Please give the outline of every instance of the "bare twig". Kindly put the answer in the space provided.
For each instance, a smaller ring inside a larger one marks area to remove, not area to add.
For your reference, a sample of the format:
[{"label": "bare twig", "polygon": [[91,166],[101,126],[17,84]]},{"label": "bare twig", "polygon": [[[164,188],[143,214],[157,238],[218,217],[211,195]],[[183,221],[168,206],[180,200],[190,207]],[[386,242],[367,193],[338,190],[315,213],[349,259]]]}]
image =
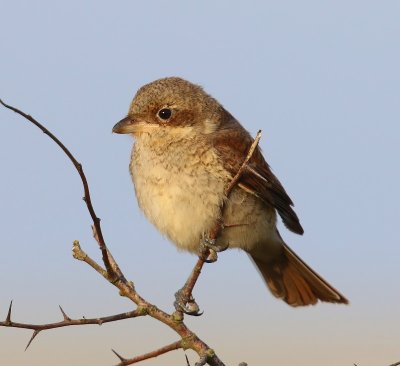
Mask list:
[{"label": "bare twig", "polygon": [[72,153],[69,150],[59,139],[33,117],[16,108],[5,103],[0,99],[0,103],[5,107],[24,117],[36,126],[52,139],[62,150],[67,156],[73,164],[77,171],[82,181],[83,186],[84,190],[84,195],[83,199],[85,202],[99,237],[100,249],[102,252],[102,256],[108,273],[112,278],[116,275],[121,275],[113,268],[115,265],[115,261],[110,262],[110,258],[107,254],[107,249],[102,232],[100,222],[100,218],[96,214],[92,204],[88,183],[81,163],[79,163]]},{"label": "bare twig", "polygon": [[118,353],[113,350],[113,351],[117,356],[120,360],[121,362],[115,366],[124,366],[129,365],[140,362],[141,361],[156,357],[169,352],[175,350],[182,348],[182,341],[178,341],[173,343],[153,351],[133,358],[128,359],[121,357]]},{"label": "bare twig", "polygon": [[75,259],[86,262],[89,265],[94,269],[106,279],[109,280],[108,273],[107,271],[96,262],[89,257],[84,251],[82,251],[80,244],[78,240],[75,240],[73,243],[72,254]]},{"label": "bare twig", "polygon": [[262,132],[263,131],[259,130],[251,146],[250,147],[246,157],[238,171],[231,181],[226,191],[226,195],[228,198],[230,194],[235,186],[236,186],[242,175],[244,170],[246,169],[248,163],[252,157],[254,153],[254,152],[258,145],[261,138]]},{"label": "bare twig", "polygon": [[[258,145],[261,138],[262,131],[259,130],[254,140],[249,149],[245,159],[234,177],[233,177],[225,191],[226,198],[230,198],[229,197],[235,187],[238,183],[244,172]],[[223,222],[218,220],[213,228],[210,233],[210,239],[215,240],[219,235],[223,227]],[[221,217],[222,217],[225,207],[227,200],[225,200],[222,205],[221,210]]]}]

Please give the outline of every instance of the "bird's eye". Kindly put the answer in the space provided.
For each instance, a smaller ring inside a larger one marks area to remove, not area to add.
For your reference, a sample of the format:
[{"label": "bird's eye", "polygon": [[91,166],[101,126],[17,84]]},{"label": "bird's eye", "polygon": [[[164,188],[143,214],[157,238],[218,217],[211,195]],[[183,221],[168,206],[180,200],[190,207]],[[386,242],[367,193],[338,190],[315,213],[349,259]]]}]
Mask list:
[{"label": "bird's eye", "polygon": [[167,108],[162,108],[164,109],[161,109],[158,113],[159,118],[164,119],[162,120],[167,120],[171,117],[172,113],[171,109]]}]

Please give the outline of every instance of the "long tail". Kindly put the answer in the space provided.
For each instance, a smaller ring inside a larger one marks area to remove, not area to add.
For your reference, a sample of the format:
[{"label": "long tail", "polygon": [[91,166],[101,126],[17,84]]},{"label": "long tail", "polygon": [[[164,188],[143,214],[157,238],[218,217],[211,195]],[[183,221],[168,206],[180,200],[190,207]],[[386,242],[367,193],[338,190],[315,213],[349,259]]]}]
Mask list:
[{"label": "long tail", "polygon": [[314,271],[295,254],[287,245],[283,243],[283,252],[281,258],[275,262],[265,261],[251,254],[250,255],[272,293],[275,297],[280,298],[292,306],[304,306],[316,304],[318,300],[326,302],[348,304],[348,300]]}]

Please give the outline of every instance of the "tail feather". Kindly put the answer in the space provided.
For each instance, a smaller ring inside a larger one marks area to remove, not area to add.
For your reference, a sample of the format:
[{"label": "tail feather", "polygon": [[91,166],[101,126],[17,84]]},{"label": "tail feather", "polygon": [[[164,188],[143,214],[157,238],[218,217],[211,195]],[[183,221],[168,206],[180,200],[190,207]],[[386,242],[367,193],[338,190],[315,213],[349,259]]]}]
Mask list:
[{"label": "tail feather", "polygon": [[250,255],[263,277],[267,285],[275,297],[280,298],[292,306],[303,306],[316,304],[318,300],[326,302],[348,304],[348,300],[314,271],[303,261],[285,244],[283,244],[283,252],[279,260],[273,262],[269,261],[264,261],[257,256]]}]

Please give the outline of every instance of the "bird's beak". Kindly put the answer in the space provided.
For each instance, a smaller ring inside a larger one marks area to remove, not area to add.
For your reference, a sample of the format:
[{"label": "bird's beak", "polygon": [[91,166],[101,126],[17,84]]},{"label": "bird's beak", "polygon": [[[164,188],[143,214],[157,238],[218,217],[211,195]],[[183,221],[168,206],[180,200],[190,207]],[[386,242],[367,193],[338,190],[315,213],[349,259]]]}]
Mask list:
[{"label": "bird's beak", "polygon": [[127,116],[114,125],[114,126],[112,130],[113,133],[124,134],[130,133],[134,132],[132,126],[134,122],[130,116]]},{"label": "bird's beak", "polygon": [[146,122],[145,116],[143,116],[139,115],[129,115],[120,121],[113,127],[112,132],[120,134],[133,134],[135,135],[143,133],[151,133],[155,129],[159,129],[160,125],[154,123],[150,123]]}]

